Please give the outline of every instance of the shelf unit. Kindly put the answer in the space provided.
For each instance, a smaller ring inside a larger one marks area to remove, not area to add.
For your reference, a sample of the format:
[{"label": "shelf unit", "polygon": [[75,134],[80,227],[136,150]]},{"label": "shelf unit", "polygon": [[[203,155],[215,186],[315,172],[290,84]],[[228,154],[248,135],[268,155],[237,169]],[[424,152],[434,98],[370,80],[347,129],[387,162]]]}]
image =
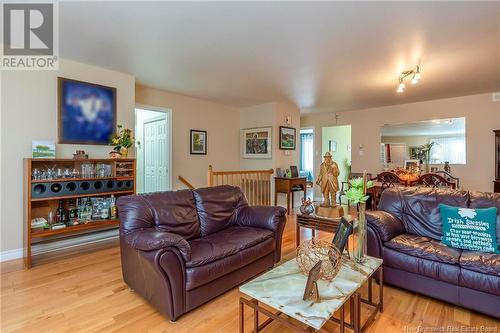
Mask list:
[{"label": "shelf unit", "polygon": [[500,193],[500,130],[494,130],[495,136],[495,173],[494,188],[494,192],[499,193]]},{"label": "shelf unit", "polygon": [[[118,198],[120,196],[134,194],[136,189],[136,163],[134,159],[38,159],[26,158],[24,163],[24,261],[26,268],[31,268],[33,263],[32,248],[34,244],[48,242],[66,237],[74,237],[82,234],[116,228],[119,226],[119,219],[92,220],[86,224],[80,224],[59,229],[31,230],[31,219],[39,217],[47,218],[50,211],[55,212],[60,199],[65,200],[66,205],[69,199],[75,199],[85,197],[109,197],[113,195]],[[111,168],[111,175],[107,177],[89,177],[46,179],[32,179],[33,169],[62,168],[76,169],[81,172],[82,164],[92,164],[95,169],[96,164],[108,164]]]}]

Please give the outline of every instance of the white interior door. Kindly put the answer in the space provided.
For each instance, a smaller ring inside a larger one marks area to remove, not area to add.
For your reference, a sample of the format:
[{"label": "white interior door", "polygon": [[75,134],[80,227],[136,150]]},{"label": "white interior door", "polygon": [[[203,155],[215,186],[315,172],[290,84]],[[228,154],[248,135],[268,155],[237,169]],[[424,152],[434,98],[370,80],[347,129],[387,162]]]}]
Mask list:
[{"label": "white interior door", "polygon": [[167,120],[165,119],[158,120],[144,123],[144,192],[149,192],[164,191],[169,189],[169,184],[168,155],[169,144],[168,146]]}]

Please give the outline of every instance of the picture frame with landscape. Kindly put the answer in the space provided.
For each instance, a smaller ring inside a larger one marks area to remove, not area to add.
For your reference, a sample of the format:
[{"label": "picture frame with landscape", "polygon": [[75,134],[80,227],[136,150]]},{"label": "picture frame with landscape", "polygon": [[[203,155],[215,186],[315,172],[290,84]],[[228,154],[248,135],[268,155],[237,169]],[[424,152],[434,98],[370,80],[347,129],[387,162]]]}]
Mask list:
[{"label": "picture frame with landscape", "polygon": [[32,157],[35,158],[55,158],[56,156],[56,149],[55,142],[53,141],[49,141],[36,140],[32,141]]},{"label": "picture frame with landscape", "polygon": [[241,134],[241,144],[243,152],[243,158],[254,159],[268,159],[272,158],[272,127],[261,127],[259,128],[250,128],[242,129]]},{"label": "picture frame with landscape", "polygon": [[280,136],[280,143],[279,148],[283,150],[295,150],[296,148],[296,129],[291,127],[280,126],[279,130]]},{"label": "picture frame with landscape", "polygon": [[201,130],[192,130],[194,129],[190,130],[190,154],[195,155],[206,155],[207,153],[207,131]]}]

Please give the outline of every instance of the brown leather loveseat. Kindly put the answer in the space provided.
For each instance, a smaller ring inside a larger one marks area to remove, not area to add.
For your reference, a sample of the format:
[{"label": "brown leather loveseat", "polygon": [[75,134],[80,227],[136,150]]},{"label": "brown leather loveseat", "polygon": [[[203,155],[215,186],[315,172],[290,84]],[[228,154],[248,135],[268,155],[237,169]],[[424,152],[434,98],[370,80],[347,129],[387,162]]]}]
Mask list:
[{"label": "brown leather loveseat", "polygon": [[[478,208],[497,207],[500,213],[500,194],[441,189],[419,188],[408,188],[404,189],[390,188],[383,192],[377,211],[367,212],[368,234],[368,254],[384,259],[384,282],[458,305],[499,318],[500,318],[500,255],[458,249],[446,246],[440,242],[442,235],[442,226],[439,208],[440,203],[461,207]],[[500,216],[497,216],[497,243],[500,243]]]},{"label": "brown leather loveseat", "polygon": [[180,316],[271,267],[281,259],[281,239],[286,220],[286,209],[279,207],[250,207],[240,189],[232,186],[219,186],[217,187],[127,196],[119,198],[117,205],[120,221],[120,245],[123,277],[128,286],[141,295],[171,320],[175,320]]}]

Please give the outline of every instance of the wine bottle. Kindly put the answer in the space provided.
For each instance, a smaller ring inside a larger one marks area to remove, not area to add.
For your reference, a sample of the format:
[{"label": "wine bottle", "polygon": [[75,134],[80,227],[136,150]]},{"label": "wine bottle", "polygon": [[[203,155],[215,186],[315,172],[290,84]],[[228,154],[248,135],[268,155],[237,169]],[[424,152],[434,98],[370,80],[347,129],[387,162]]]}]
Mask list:
[{"label": "wine bottle", "polygon": [[69,221],[70,225],[74,225],[78,224],[78,209],[76,205],[75,204],[75,199],[70,199],[69,202],[68,209]]},{"label": "wine bottle", "polygon": [[56,218],[58,223],[65,223],[68,221],[68,217],[66,209],[64,208],[64,204],[63,200],[59,200],[59,203],[58,208],[56,211]]},{"label": "wine bottle", "polygon": [[116,201],[114,195],[111,195],[110,212],[110,219],[115,219],[117,218],[117,214]]},{"label": "wine bottle", "polygon": [[90,197],[87,197],[87,198],[84,210],[85,212],[85,223],[87,223],[90,221],[91,221],[92,216],[92,212],[93,208],[92,203]]}]

